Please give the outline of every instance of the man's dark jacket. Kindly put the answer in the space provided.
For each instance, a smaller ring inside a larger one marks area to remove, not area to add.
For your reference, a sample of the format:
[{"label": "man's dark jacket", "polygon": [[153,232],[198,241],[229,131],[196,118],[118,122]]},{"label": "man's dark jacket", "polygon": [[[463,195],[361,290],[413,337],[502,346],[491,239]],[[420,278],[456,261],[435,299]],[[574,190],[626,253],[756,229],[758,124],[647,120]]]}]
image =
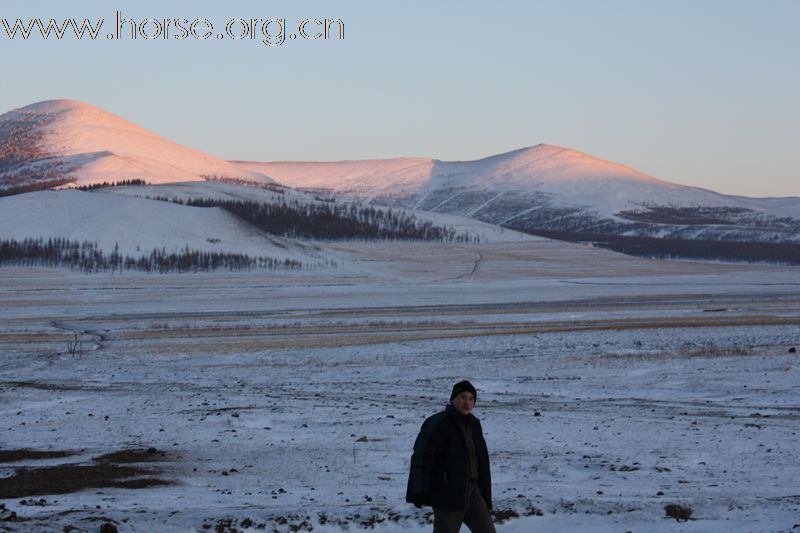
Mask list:
[{"label": "man's dark jacket", "polygon": [[464,435],[458,424],[466,425],[472,436],[476,454],[478,474],[478,487],[489,510],[492,508],[490,470],[488,452],[479,420],[471,414],[464,418],[452,405],[448,405],[445,411],[436,414],[425,420],[415,442],[411,463],[407,490],[406,501],[418,505],[431,506],[454,510],[463,510],[467,507],[470,474],[468,453]]}]

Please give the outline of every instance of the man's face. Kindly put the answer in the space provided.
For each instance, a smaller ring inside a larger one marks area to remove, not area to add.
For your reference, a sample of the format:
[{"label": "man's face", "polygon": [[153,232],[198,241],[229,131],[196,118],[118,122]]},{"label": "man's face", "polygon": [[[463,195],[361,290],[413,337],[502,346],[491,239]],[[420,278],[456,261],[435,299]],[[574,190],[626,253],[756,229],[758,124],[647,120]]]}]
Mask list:
[{"label": "man's face", "polygon": [[465,391],[459,394],[452,400],[452,404],[456,410],[460,413],[465,416],[470,414],[474,406],[475,398],[471,392]]}]

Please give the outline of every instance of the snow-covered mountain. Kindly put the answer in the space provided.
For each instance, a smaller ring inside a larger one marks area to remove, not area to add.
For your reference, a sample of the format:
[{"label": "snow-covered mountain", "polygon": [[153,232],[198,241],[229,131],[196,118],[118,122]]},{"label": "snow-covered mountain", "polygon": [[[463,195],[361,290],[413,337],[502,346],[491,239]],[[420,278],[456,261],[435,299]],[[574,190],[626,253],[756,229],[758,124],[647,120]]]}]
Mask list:
[{"label": "snow-covered mountain", "polygon": [[684,186],[657,179],[620,164],[606,161],[575,150],[542,144],[473,161],[450,162],[426,158],[405,158],[359,161],[321,162],[258,162],[226,161],[179,145],[94,106],[70,100],[52,100],[14,110],[0,116],[0,195],[63,186],[141,180],[153,185],[181,182],[196,182],[214,178],[272,186],[277,183],[296,188],[328,192],[394,206],[465,217],[526,232],[579,240],[585,235],[629,236],[693,240],[800,243],[800,198],[749,198],[725,195],[704,189]]},{"label": "snow-covered mountain", "polygon": [[206,177],[219,177],[261,182],[270,181],[266,177],[234,165],[226,161],[177,144],[99,108],[73,100],[53,100],[34,104],[8,112],[0,116],[0,190],[30,190],[68,184],[83,185],[131,180],[143,180],[149,183],[161,183],[202,180]]},{"label": "snow-covered mountain", "polygon": [[691,239],[800,242],[800,198],[749,198],[725,195],[704,189],[680,185],[657,179],[620,164],[606,161],[575,150],[541,144],[475,161],[448,162],[431,159],[398,159],[320,163],[294,162],[259,163],[253,162],[235,162],[243,169],[269,175],[278,182],[292,187],[329,190],[336,193],[356,196],[379,202],[471,217],[482,221],[528,231],[580,232]]}]

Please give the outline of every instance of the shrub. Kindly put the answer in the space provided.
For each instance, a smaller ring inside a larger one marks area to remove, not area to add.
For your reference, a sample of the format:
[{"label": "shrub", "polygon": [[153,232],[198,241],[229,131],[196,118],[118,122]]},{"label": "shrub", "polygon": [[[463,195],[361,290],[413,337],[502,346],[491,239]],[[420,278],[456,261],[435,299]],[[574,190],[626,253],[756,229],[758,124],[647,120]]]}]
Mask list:
[{"label": "shrub", "polygon": [[686,521],[690,520],[693,513],[693,510],[688,506],[673,503],[665,506],[665,510],[667,517],[673,518],[679,521]]}]

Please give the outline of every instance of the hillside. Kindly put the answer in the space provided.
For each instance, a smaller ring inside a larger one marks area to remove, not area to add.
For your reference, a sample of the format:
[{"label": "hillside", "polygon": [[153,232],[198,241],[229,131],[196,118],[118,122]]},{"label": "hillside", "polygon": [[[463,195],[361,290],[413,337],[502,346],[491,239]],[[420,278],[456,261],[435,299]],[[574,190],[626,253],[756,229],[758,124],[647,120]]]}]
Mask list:
[{"label": "hillside", "polygon": [[257,182],[270,182],[265,176],[245,170],[218,158],[177,144],[99,108],[73,100],[53,100],[34,104],[8,112],[0,116],[0,193],[21,192],[63,185],[86,185],[105,181],[112,182],[136,179],[152,183],[166,183],[180,181],[198,181],[210,176],[242,179]]},{"label": "hillside", "polygon": [[107,255],[113,252],[135,259],[148,256],[155,250],[165,254],[180,254],[188,252],[202,252],[263,258],[300,265],[325,265],[333,257],[318,247],[260,232],[243,221],[222,209],[193,207],[167,202],[115,195],[68,190],[55,191],[42,191],[0,198],[0,241],[21,243],[25,240],[42,239],[46,241],[56,239],[79,244],[90,243],[90,251]]}]

